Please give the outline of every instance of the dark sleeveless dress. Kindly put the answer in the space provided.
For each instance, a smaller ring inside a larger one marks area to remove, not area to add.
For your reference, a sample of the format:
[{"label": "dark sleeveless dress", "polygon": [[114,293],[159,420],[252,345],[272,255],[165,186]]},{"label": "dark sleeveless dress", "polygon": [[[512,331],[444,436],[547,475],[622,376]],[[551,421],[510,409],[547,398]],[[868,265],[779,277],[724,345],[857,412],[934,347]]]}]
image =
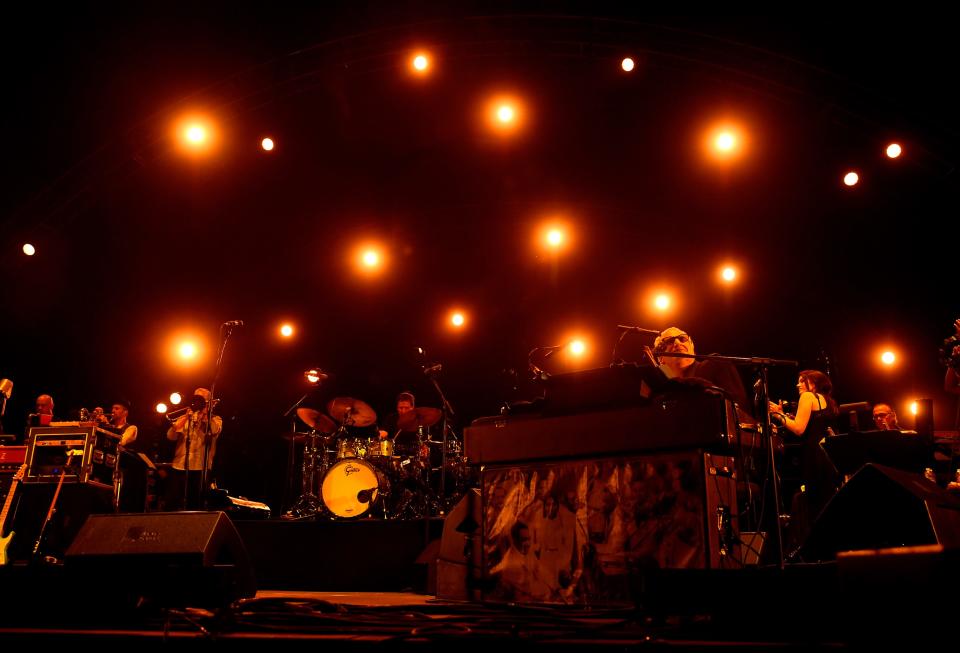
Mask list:
[{"label": "dark sleeveless dress", "polygon": [[801,437],[800,472],[804,490],[794,496],[791,508],[790,546],[798,546],[803,543],[813,523],[837,490],[838,482],[836,471],[820,445],[820,441],[827,436],[829,426],[835,416],[828,406],[816,395],[819,410],[812,410],[807,426]]}]

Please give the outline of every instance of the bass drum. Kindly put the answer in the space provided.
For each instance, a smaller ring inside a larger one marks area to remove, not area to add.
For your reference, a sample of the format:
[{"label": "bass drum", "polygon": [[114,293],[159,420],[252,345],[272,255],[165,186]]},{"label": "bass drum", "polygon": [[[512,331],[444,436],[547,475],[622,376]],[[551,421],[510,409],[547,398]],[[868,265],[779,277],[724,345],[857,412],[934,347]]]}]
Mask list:
[{"label": "bass drum", "polygon": [[322,480],[321,489],[321,497],[324,504],[333,515],[343,518],[353,518],[365,515],[389,493],[389,481],[381,471],[366,461],[358,458],[340,460],[329,469]]}]

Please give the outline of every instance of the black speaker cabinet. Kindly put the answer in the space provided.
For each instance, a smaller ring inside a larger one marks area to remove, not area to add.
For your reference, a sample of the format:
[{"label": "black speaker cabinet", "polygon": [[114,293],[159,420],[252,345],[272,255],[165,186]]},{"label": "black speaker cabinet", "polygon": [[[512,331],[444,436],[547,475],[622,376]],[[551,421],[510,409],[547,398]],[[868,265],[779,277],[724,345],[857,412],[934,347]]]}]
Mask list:
[{"label": "black speaker cabinet", "polygon": [[869,463],[856,473],[835,495],[817,518],[807,539],[797,552],[799,559],[808,562],[834,560],[839,552],[866,549],[878,549],[937,544],[949,549],[960,547],[960,500],[921,475]]},{"label": "black speaker cabinet", "polygon": [[[225,604],[238,598],[256,595],[256,583],[246,549],[234,526],[224,512],[183,512],[167,513],[91,515],[66,552],[65,565],[75,571],[87,572],[91,583],[106,584],[114,583],[127,592],[138,593],[166,604]],[[93,590],[109,588],[89,587]]]}]

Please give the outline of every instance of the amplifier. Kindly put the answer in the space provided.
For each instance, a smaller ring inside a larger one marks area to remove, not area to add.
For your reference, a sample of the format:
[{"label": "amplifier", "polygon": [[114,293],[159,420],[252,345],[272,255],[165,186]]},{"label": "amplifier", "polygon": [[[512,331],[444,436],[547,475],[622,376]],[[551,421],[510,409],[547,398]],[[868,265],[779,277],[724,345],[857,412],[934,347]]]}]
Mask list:
[{"label": "amplifier", "polygon": [[63,475],[64,483],[83,483],[104,488],[112,488],[117,467],[120,435],[92,426],[57,426],[53,427],[33,427],[29,428],[26,460],[28,467],[23,482],[27,484],[34,483],[57,483]]},{"label": "amplifier", "polygon": [[16,472],[25,461],[27,448],[26,446],[0,446],[0,475],[5,474],[15,474]]}]

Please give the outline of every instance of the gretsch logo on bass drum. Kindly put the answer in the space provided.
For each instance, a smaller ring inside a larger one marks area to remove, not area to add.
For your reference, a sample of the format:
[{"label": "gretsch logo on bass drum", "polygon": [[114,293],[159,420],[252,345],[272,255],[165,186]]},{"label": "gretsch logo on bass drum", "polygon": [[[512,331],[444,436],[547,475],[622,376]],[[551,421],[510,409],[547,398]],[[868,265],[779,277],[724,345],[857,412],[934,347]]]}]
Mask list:
[{"label": "gretsch logo on bass drum", "polygon": [[350,464],[346,464],[344,471],[345,476],[348,476],[353,473],[361,471],[360,468]]}]

